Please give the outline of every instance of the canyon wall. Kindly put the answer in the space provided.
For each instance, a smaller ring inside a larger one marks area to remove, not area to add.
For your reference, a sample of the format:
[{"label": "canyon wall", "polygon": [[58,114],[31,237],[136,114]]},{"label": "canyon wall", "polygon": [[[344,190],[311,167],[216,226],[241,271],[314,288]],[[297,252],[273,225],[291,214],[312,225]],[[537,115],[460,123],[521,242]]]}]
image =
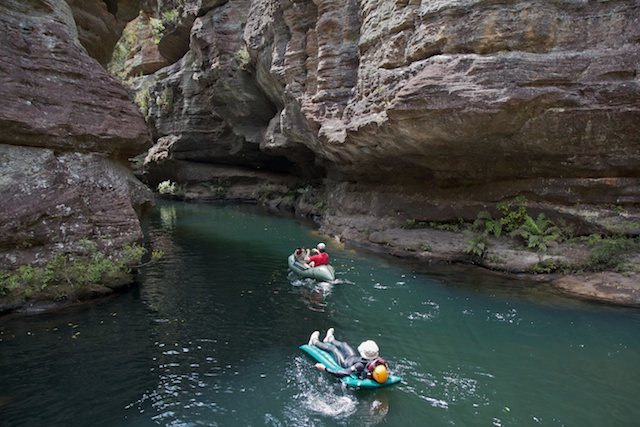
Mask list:
[{"label": "canyon wall", "polygon": [[0,82],[0,200],[0,269],[7,270],[26,264],[45,264],[57,253],[76,250],[85,239],[96,241],[105,252],[112,253],[128,243],[139,241],[142,237],[139,217],[152,205],[153,195],[131,172],[128,159],[148,149],[152,141],[145,123],[126,90],[105,71],[105,66],[124,26],[138,14],[140,2],[125,2],[38,0],[3,0],[0,6]]},{"label": "canyon wall", "polygon": [[562,217],[582,232],[638,232],[640,181],[640,76],[640,5],[635,1],[556,0],[552,1],[470,0],[415,1],[407,0],[283,0],[236,0],[211,2],[203,9],[201,2],[166,2],[163,11],[174,7],[180,16],[167,24],[167,34],[190,34],[189,47],[181,58],[154,73],[135,79],[134,87],[148,89],[147,118],[158,143],[146,158],[145,173],[152,186],[165,179],[186,183],[214,181],[219,172],[231,181],[228,165],[254,173],[268,172],[323,182],[324,229],[336,233],[369,233],[372,222],[397,225],[407,220],[438,221],[473,220],[479,211],[519,195],[526,197],[530,205],[554,218]]},{"label": "canyon wall", "polygon": [[[367,238],[371,233],[412,220],[449,222],[474,219],[480,210],[495,208],[496,203],[525,195],[531,207],[574,225],[579,232],[640,233],[640,138],[640,5],[634,0],[430,0],[161,0],[4,0],[0,6],[0,19],[5,30],[0,36],[0,95],[1,156],[0,265],[9,267],[40,260],[85,238],[97,239],[107,248],[141,238],[139,217],[151,203],[151,194],[131,173],[126,162],[140,154],[141,176],[153,188],[165,180],[175,181],[189,197],[268,198],[276,204],[292,198],[297,209],[323,216],[322,230],[347,238]],[[129,88],[129,92],[105,71],[119,45],[124,58],[117,72]]]}]

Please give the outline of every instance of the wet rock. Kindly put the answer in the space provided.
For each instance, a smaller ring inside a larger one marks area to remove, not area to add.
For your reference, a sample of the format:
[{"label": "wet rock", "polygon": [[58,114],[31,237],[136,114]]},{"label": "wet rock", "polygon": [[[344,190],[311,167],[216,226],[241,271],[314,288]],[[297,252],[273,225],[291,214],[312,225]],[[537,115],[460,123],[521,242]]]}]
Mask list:
[{"label": "wet rock", "polygon": [[56,253],[63,251],[82,239],[97,240],[106,251],[142,239],[142,232],[139,219],[150,206],[152,200],[148,189],[136,179],[126,166],[98,154],[84,153],[58,153],[50,149],[35,147],[24,147],[0,144],[0,167],[3,173],[0,183],[0,196],[4,202],[0,208],[0,269],[10,269],[25,264],[44,264]]},{"label": "wet rock", "polygon": [[554,280],[552,283],[556,288],[569,295],[585,299],[624,305],[636,306],[640,306],[640,278],[637,273],[622,274],[610,273],[595,273],[586,275],[575,275],[567,276]]}]

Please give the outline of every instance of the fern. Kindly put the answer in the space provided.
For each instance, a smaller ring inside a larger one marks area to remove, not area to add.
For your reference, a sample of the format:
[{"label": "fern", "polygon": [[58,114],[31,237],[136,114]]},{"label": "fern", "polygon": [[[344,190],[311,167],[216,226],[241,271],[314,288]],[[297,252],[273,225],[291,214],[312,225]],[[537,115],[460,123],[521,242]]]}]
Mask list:
[{"label": "fern", "polygon": [[561,239],[562,233],[560,229],[551,221],[547,219],[543,213],[540,213],[535,220],[527,214],[524,218],[524,222],[518,227],[514,229],[511,233],[512,236],[518,236],[523,238],[529,248],[538,249],[542,251],[546,251],[548,247],[548,243],[552,241],[557,241]]},{"label": "fern", "polygon": [[[503,216],[500,220],[504,229],[509,232],[512,232],[525,222],[528,216],[526,208],[524,205],[528,200],[524,197],[516,197],[510,202],[503,202],[498,204],[497,207]],[[514,205],[519,205],[514,209],[513,210]]]},{"label": "fern", "polygon": [[489,243],[486,234],[482,234],[470,232],[464,233],[468,236],[467,245],[465,252],[477,258],[483,258],[485,254],[489,247]]},{"label": "fern", "polygon": [[488,211],[482,211],[478,213],[478,214],[476,219],[473,224],[473,228],[481,232],[486,235],[492,234],[497,237],[500,237],[502,230],[502,221],[499,219],[494,219]]}]

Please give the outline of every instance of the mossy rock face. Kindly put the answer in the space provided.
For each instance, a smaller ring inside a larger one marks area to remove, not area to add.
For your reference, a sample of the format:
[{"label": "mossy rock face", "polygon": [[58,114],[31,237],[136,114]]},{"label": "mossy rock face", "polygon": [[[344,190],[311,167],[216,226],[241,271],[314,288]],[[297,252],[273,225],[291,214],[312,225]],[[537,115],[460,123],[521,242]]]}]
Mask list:
[{"label": "mossy rock face", "polygon": [[117,251],[115,255],[108,256],[99,250],[97,243],[90,241],[83,241],[73,253],[57,253],[46,266],[24,265],[12,271],[0,273],[0,313],[17,309],[37,303],[49,303],[55,305],[64,305],[74,302],[108,295],[132,283],[135,278],[135,270],[147,250],[139,245],[125,245]]},{"label": "mossy rock face", "polygon": [[67,284],[47,287],[43,290],[31,292],[27,295],[24,293],[13,294],[0,297],[0,314],[14,312],[27,312],[31,313],[36,312],[49,311],[56,308],[63,307],[85,301],[106,297],[128,288],[135,280],[135,275],[126,273],[118,274],[106,279],[104,283],[87,285],[80,287]]}]

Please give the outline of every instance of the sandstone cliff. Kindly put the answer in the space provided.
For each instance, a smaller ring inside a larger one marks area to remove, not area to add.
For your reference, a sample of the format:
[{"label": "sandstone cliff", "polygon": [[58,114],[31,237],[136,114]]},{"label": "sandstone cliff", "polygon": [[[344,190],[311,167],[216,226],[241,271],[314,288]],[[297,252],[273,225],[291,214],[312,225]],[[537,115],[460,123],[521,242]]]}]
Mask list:
[{"label": "sandstone cliff", "polygon": [[184,171],[183,162],[215,165],[230,164],[323,179],[330,191],[328,202],[337,215],[367,214],[433,220],[475,217],[478,210],[506,198],[523,195],[533,202],[561,207],[564,215],[580,217],[566,206],[611,204],[623,206],[636,214],[640,164],[639,103],[640,27],[637,23],[640,7],[635,1],[429,1],[245,1],[211,2],[203,9],[198,1],[175,9],[181,16],[167,24],[173,37],[181,25],[190,27],[189,50],[176,62],[137,83],[148,91],[147,116],[156,140],[161,140],[161,167],[155,167],[151,157],[147,169],[154,183],[171,176],[165,166]]},{"label": "sandstone cliff", "polygon": [[[287,195],[287,186],[309,195],[302,182],[315,184],[315,199],[298,198],[296,208],[323,215],[322,231],[342,239],[401,249],[404,240],[385,235],[384,230],[400,227],[408,221],[451,223],[474,220],[483,209],[495,213],[497,203],[524,196],[532,213],[541,213],[583,235],[594,233],[636,236],[640,233],[640,154],[640,79],[638,72],[640,61],[640,5],[634,0],[601,1],[589,0],[525,1],[497,0],[445,0],[441,1],[235,0],[163,2],[155,15],[174,17],[162,20],[169,44],[162,33],[156,50],[170,65],[132,81],[157,143],[145,159],[145,177],[152,187],[167,179],[181,184],[183,197],[208,197],[206,188],[226,182],[226,197],[260,198],[260,188]],[[547,255],[534,254],[522,269],[528,271]],[[411,249],[425,259],[440,259],[436,253]],[[176,35],[189,33],[189,45],[176,43]],[[458,244],[456,254],[443,257],[452,261],[465,257]],[[259,187],[253,192],[235,189],[242,183]],[[500,268],[487,257],[479,262],[496,269]],[[273,181],[274,176],[298,177],[290,180]],[[276,205],[287,197],[270,199]],[[136,61],[145,62],[142,51]],[[576,249],[574,258],[585,255]]]},{"label": "sandstone cliff", "polygon": [[26,264],[45,264],[57,253],[74,250],[79,241],[94,240],[108,253],[118,250],[122,245],[140,240],[142,236],[138,215],[152,204],[152,193],[132,175],[128,160],[151,146],[150,133],[125,88],[109,75],[101,63],[106,64],[125,24],[136,16],[140,7],[139,2],[34,0],[3,0],[0,6],[0,57],[0,96],[3,101],[0,105],[0,171],[0,270],[7,270]]},{"label": "sandstone cliff", "polygon": [[[619,231],[621,221],[637,231],[640,160],[639,103],[640,28],[637,24],[640,8],[636,1],[429,1],[239,1],[191,2],[174,9],[178,17],[166,23],[170,36],[190,30],[189,48],[178,61],[135,83],[144,92],[147,118],[159,143],[147,159],[146,174],[152,186],[165,179],[188,183],[214,179],[218,165],[232,165],[322,180],[327,190],[325,226],[337,232],[351,226],[343,220],[357,216],[385,218],[396,224],[409,219],[432,221],[473,220],[479,211],[518,195],[526,196],[534,207],[554,217],[562,216],[584,232]],[[626,217],[612,219],[610,206],[624,207]],[[167,1],[163,10],[176,5]]]}]

